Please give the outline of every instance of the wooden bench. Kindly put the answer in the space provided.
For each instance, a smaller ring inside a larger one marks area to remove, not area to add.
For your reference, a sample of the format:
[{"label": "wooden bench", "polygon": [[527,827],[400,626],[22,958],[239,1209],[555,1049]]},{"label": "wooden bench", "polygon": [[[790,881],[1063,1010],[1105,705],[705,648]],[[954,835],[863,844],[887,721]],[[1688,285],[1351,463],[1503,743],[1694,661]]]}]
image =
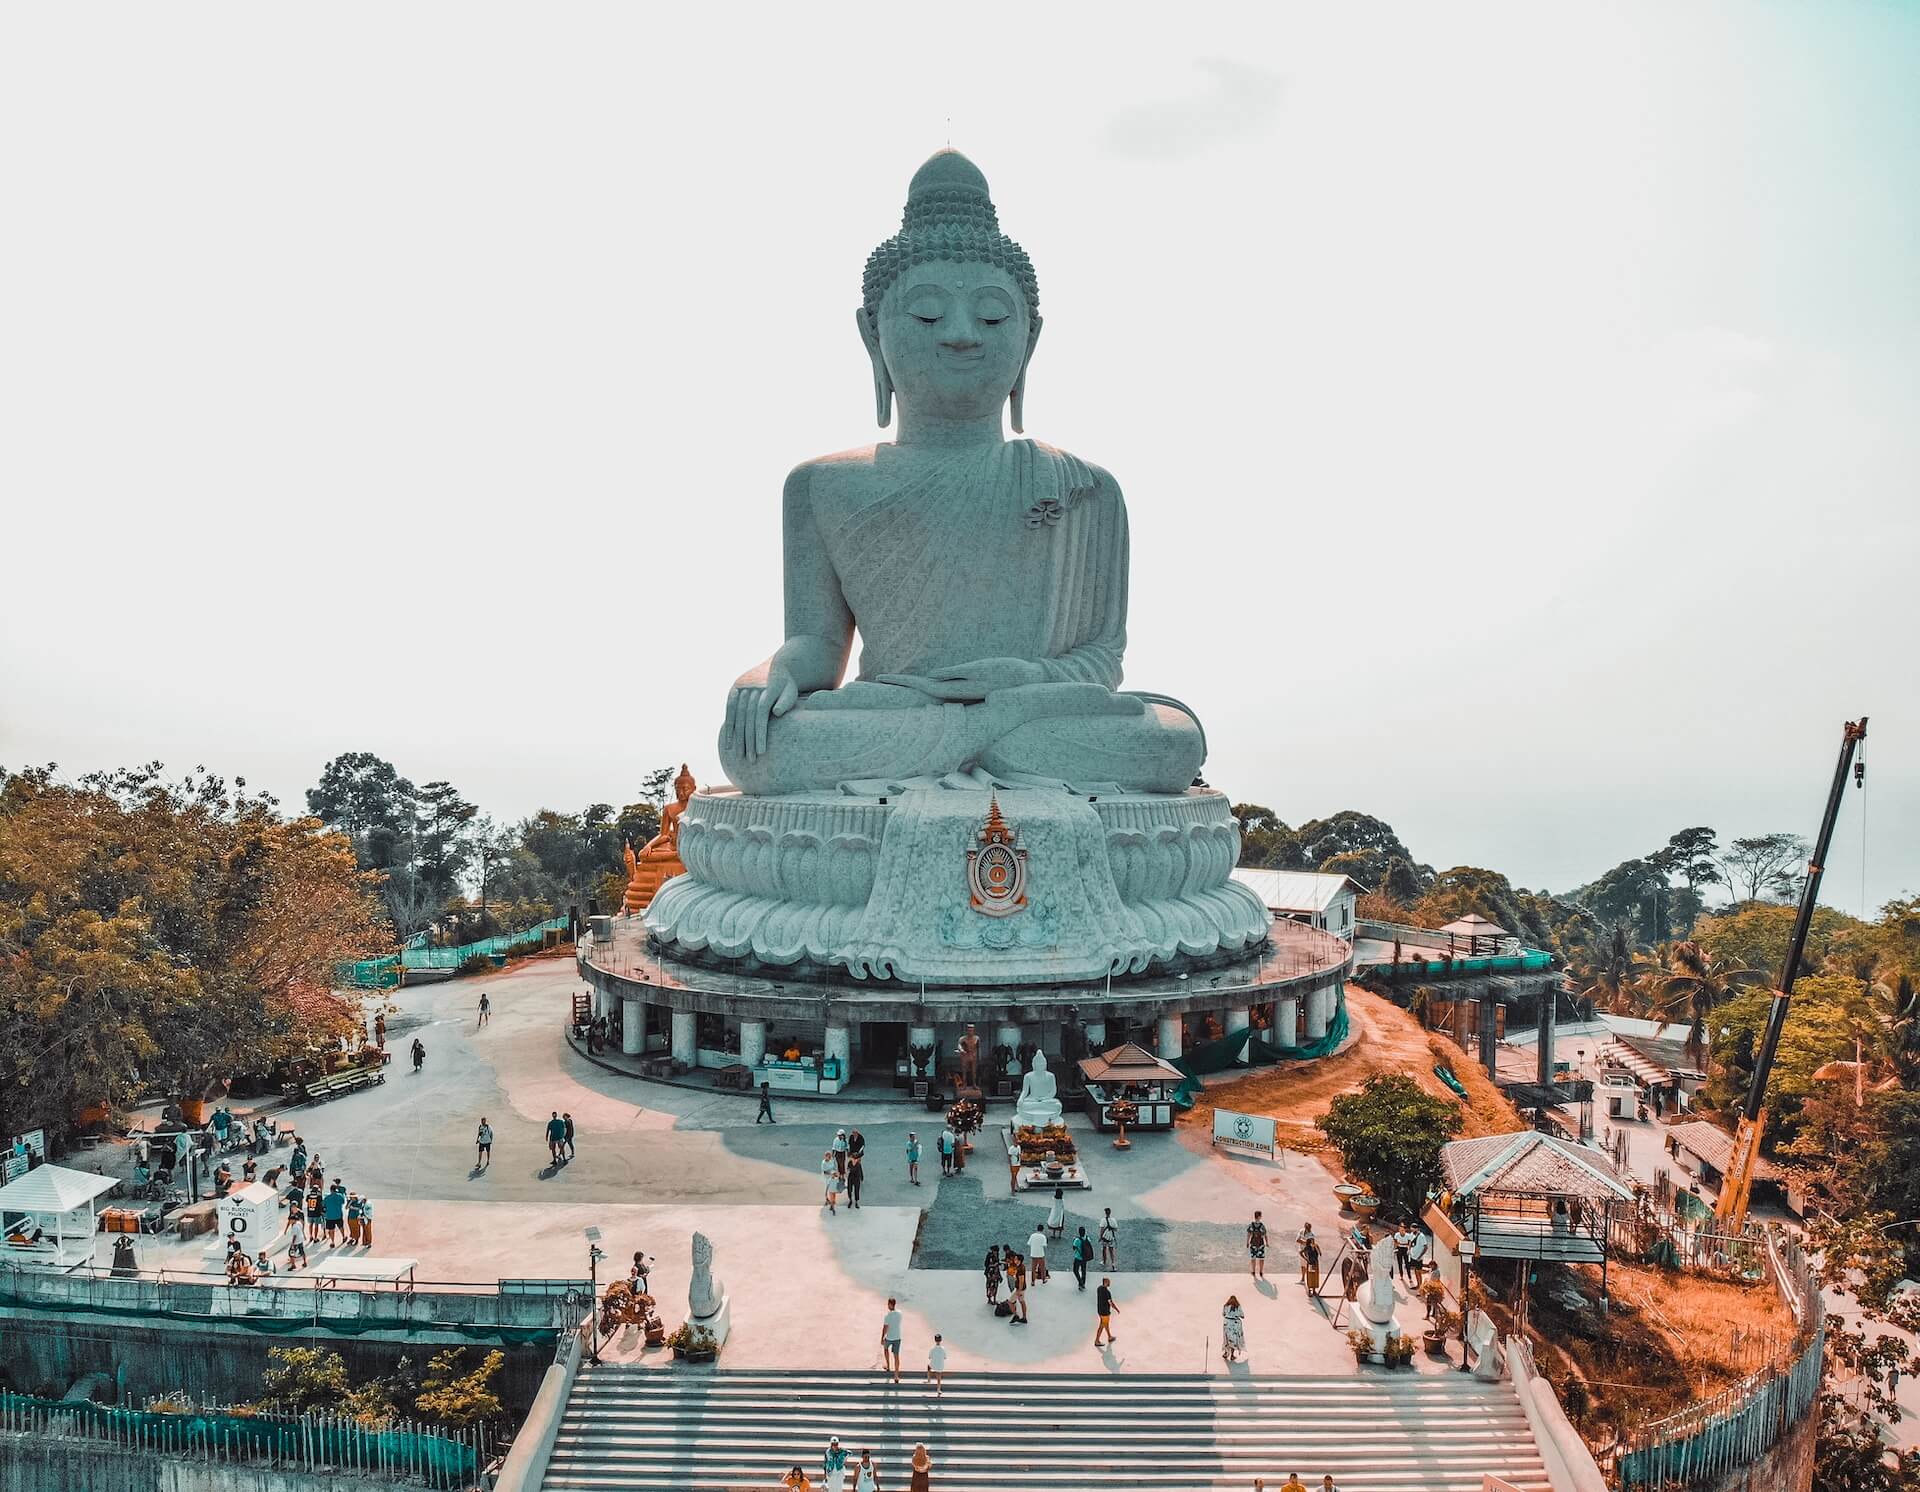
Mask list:
[{"label": "wooden bench", "polygon": [[749,1090],[752,1086],[753,1069],[743,1064],[732,1064],[716,1071],[712,1081],[714,1086],[738,1090]]},{"label": "wooden bench", "polygon": [[382,1068],[355,1067],[305,1081],[300,1086],[300,1101],[309,1103],[323,1101],[384,1082],[385,1074]]}]

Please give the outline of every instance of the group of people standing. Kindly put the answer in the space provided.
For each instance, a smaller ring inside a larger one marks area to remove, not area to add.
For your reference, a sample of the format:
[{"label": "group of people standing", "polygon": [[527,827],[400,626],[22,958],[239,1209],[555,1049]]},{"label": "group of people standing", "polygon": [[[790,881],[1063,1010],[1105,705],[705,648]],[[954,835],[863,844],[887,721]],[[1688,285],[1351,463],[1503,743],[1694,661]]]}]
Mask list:
[{"label": "group of people standing", "polygon": [[[838,1214],[840,1197],[844,1191],[850,1209],[859,1209],[865,1178],[864,1161],[866,1142],[861,1130],[840,1128],[823,1156],[820,1167],[825,1187],[824,1202],[830,1213]],[[909,1165],[913,1168],[915,1145],[909,1136]]]},{"label": "group of people standing", "polygon": [[[863,1449],[857,1461],[852,1460],[836,1435],[831,1438],[822,1460],[822,1480],[817,1485],[826,1492],[846,1492],[848,1477],[852,1476],[852,1492],[883,1492],[880,1471],[869,1450]],[[909,1462],[909,1481],[904,1492],[930,1492],[933,1464],[924,1442],[915,1446]],[[816,1486],[801,1465],[795,1464],[779,1484],[789,1492],[812,1492]]]},{"label": "group of people standing", "polygon": [[296,1269],[307,1265],[307,1245],[324,1243],[328,1247],[370,1248],[374,1240],[374,1206],[372,1197],[348,1190],[344,1181],[336,1176],[329,1185],[324,1163],[317,1154],[310,1155],[304,1140],[296,1137],[287,1170],[291,1182],[282,1200],[287,1213],[283,1236],[291,1232],[286,1267]]}]

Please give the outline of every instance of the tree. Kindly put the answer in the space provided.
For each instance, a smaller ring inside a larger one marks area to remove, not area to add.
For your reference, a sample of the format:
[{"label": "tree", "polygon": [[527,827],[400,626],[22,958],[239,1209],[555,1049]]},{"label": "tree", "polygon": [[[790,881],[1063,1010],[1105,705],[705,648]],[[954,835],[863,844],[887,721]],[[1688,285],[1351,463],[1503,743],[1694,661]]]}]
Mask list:
[{"label": "tree", "polygon": [[338,1008],[290,997],[329,984],[335,965],[391,946],[377,925],[373,878],[358,868],[350,842],[311,819],[283,820],[272,799],[198,770],[175,782],[153,765],[59,782],[50,767],[0,775],[0,1134],[17,1127],[10,1106],[59,1128],[85,1106],[122,1103],[148,1083],[196,1097],[210,1076],[265,1071],[289,1055],[338,1038]]},{"label": "tree", "polygon": [[489,1385],[504,1367],[504,1354],[492,1349],[476,1368],[465,1369],[466,1348],[452,1348],[436,1354],[431,1360],[414,1408],[430,1422],[461,1429],[482,1420],[495,1419],[502,1413],[501,1401]]},{"label": "tree", "polygon": [[1627,922],[1616,922],[1607,929],[1597,945],[1588,967],[1588,984],[1581,994],[1596,1006],[1614,1014],[1625,1014],[1633,1007],[1632,986],[1635,981],[1651,971],[1653,966],[1639,961]]},{"label": "tree", "polygon": [[1625,860],[1585,889],[1584,900],[1600,918],[1609,923],[1632,922],[1641,942],[1655,946],[1667,940],[1671,906],[1667,870],[1652,857]]},{"label": "tree", "polygon": [[[1811,975],[1797,980],[1768,1083],[1766,1098],[1770,1114],[1768,1138],[1777,1147],[1790,1143],[1800,1132],[1802,1108],[1819,1087],[1812,1074],[1824,1064],[1853,1057],[1853,1029],[1867,1008],[1864,986],[1847,976]],[[1772,1000],[1771,991],[1748,988],[1720,1003],[1709,1023],[1710,1050],[1718,1070],[1710,1079],[1706,1091],[1713,1105],[1729,1110],[1746,1099],[1746,1083],[1739,1075],[1738,1048],[1744,1041],[1757,1050],[1768,1019]]]},{"label": "tree", "polygon": [[1423,926],[1438,927],[1467,915],[1481,915],[1534,947],[1553,948],[1552,933],[1543,914],[1540,899],[1515,890],[1503,874],[1479,867],[1456,866],[1433,877],[1426,893],[1414,906],[1415,917]]},{"label": "tree", "polygon": [[1796,895],[1811,847],[1803,837],[1782,830],[1765,835],[1734,839],[1713,861],[1736,904],[1772,898],[1790,898]]},{"label": "tree", "polygon": [[1240,864],[1254,868],[1287,869],[1294,870],[1306,868],[1294,833],[1271,809],[1262,804],[1241,803],[1232,805],[1231,812],[1240,828],[1241,838]]},{"label": "tree", "polygon": [[[1778,904],[1748,903],[1725,913],[1701,918],[1694,928],[1693,939],[1712,956],[1733,966],[1762,970],[1777,975],[1782,970],[1797,908]],[[1805,962],[1809,968],[1822,966],[1836,937],[1866,926],[1833,908],[1817,906],[1811,920]]]},{"label": "tree", "polygon": [[1762,971],[1735,966],[1714,957],[1699,944],[1690,940],[1677,943],[1671,951],[1668,970],[1652,976],[1661,1012],[1669,1021],[1683,1014],[1691,1021],[1686,1050],[1697,1067],[1705,1062],[1707,1021],[1712,1012],[1741,988],[1767,983],[1769,975]]},{"label": "tree", "polygon": [[263,1372],[260,1408],[282,1414],[338,1411],[351,1388],[344,1359],[338,1352],[326,1348],[272,1346],[268,1353],[271,1365]]},{"label": "tree", "polygon": [[1431,1096],[1408,1076],[1376,1073],[1358,1092],[1339,1095],[1315,1123],[1339,1152],[1350,1176],[1365,1184],[1389,1204],[1416,1213],[1428,1192],[1440,1179],[1439,1148],[1460,1131],[1462,1123],[1458,1105]]},{"label": "tree", "polygon": [[1699,896],[1702,887],[1721,883],[1725,880],[1715,862],[1718,846],[1716,830],[1702,826],[1682,830],[1671,836],[1664,851],[1658,852],[1664,869],[1671,875],[1678,875],[1686,882],[1688,889]]}]

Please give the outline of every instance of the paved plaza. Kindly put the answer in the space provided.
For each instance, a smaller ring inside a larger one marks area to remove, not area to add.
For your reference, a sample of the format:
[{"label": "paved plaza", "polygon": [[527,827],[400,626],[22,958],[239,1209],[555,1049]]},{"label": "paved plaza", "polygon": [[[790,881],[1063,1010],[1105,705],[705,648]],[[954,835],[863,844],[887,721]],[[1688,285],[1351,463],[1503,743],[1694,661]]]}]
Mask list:
[{"label": "paved plaza", "polygon": [[[954,1370],[1051,1367],[1079,1371],[1220,1372],[1220,1306],[1234,1292],[1245,1307],[1249,1355],[1233,1372],[1352,1372],[1351,1350],[1299,1283],[1291,1240],[1305,1219],[1324,1240],[1339,1237],[1331,1177],[1313,1157],[1218,1154],[1190,1131],[1141,1135],[1125,1154],[1074,1115],[1093,1189],[1069,1194],[1069,1230],[1111,1208],[1119,1229],[1117,1346],[1094,1350],[1093,1292],[1076,1292],[1064,1242],[1051,1246],[1055,1279],[1029,1289],[1031,1325],[1011,1326],[987,1308],[980,1260],[989,1242],[1024,1244],[1050,1199],[1034,1192],[1014,1198],[990,1145],[1004,1108],[996,1106],[966,1174],[943,1181],[933,1147],[941,1117],[914,1106],[776,1098],[777,1125],[755,1124],[756,1096],[648,1083],[596,1067],[563,1040],[563,1024],[579,981],[570,960],[538,959],[497,975],[399,991],[387,1033],[395,1058],[384,1086],[285,1114],[332,1175],[376,1199],[376,1255],[416,1257],[422,1281],[585,1276],[588,1226],[603,1230],[601,1277],[623,1273],[636,1247],[658,1256],[652,1287],[671,1326],[684,1316],[694,1230],[714,1240],[716,1273],[733,1297],[733,1328],[721,1367],[856,1369],[873,1367],[886,1296],[898,1296],[907,1319],[905,1366],[922,1368],[933,1332],[944,1333]],[[820,1157],[839,1126],[863,1130],[869,1159],[862,1208],[829,1214],[821,1204]],[[1276,1239],[1265,1284],[1247,1276],[1243,1228],[1260,1207]],[[556,1109],[575,1118],[577,1158],[559,1169],[549,1164],[543,1126]],[[143,1265],[193,1267],[203,1241],[142,1244]],[[496,1132],[491,1166],[477,1171],[472,1135],[483,1114]],[[909,1185],[903,1153],[909,1129],[923,1139],[922,1186]],[[666,1362],[627,1335],[610,1345],[613,1357]],[[415,1076],[405,1054],[416,1035],[428,1050],[424,1070]],[[493,1000],[488,1025],[476,1024],[481,990]],[[1410,1329],[1420,1314],[1410,1301],[1401,1312]]]}]

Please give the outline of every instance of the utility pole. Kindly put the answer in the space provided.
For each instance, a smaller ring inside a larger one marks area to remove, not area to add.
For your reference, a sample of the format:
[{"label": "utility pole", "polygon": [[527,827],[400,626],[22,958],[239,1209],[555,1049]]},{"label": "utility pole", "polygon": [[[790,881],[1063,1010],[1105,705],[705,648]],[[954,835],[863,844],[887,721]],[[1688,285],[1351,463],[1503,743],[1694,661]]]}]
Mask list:
[{"label": "utility pole", "polygon": [[[1766,1122],[1765,1092],[1786,1018],[1792,989],[1800,970],[1826,860],[1850,766],[1860,742],[1866,737],[1867,717],[1844,723],[1843,741],[1778,984],[1772,996],[1768,1020],[1735,1139],[1729,1169],[1716,1206],[1716,1216],[1738,1228],[1744,1223],[1755,1165]],[[1864,775],[1864,763],[1854,777],[1858,786]]]}]

